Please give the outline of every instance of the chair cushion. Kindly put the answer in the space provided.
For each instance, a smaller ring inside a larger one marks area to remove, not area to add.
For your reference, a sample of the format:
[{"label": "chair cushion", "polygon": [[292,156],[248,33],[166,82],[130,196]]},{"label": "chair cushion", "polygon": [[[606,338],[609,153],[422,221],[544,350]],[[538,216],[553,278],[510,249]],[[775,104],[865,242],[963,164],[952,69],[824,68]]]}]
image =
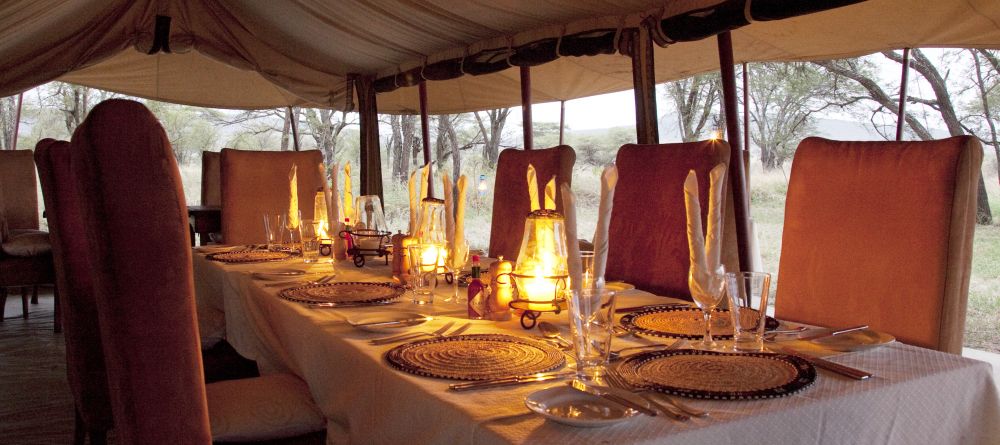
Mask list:
[{"label": "chair cushion", "polygon": [[28,257],[42,255],[50,253],[52,249],[48,232],[33,230],[11,230],[9,238],[2,243],[2,251],[8,255],[22,257]]},{"label": "chair cushion", "polygon": [[289,374],[275,374],[256,378],[223,381],[210,384],[206,386],[212,437],[214,441],[256,441],[296,436],[326,429],[326,420],[312,399],[307,386],[301,379]]}]

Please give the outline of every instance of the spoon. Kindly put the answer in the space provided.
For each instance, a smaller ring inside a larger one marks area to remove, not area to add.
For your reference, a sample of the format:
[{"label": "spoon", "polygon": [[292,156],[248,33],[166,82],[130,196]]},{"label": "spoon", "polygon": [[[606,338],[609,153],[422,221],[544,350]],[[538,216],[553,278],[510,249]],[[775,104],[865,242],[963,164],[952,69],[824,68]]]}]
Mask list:
[{"label": "spoon", "polygon": [[559,329],[554,325],[550,323],[545,321],[541,321],[538,325],[540,331],[544,337],[553,339],[563,344],[567,347],[572,347],[572,344],[561,337]]}]

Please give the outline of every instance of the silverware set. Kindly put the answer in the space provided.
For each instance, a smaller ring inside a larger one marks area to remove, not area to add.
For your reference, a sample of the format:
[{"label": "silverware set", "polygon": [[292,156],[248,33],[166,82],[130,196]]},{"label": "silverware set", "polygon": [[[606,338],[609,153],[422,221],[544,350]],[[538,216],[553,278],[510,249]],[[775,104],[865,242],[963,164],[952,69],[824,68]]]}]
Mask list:
[{"label": "silverware set", "polygon": [[471,382],[456,383],[449,386],[449,390],[456,391],[463,391],[501,387],[548,381],[561,379],[573,376],[576,371],[568,370],[563,371],[521,375]]},{"label": "silverware set", "polygon": [[463,333],[471,327],[471,323],[465,323],[447,334],[445,333],[455,325],[455,321],[449,321],[436,331],[430,332],[412,332],[386,337],[369,340],[369,343],[373,345],[380,345],[389,344],[419,338],[424,336],[428,336],[440,338],[444,338],[458,335]]},{"label": "silverware set", "polygon": [[272,283],[266,284],[262,287],[285,287],[300,286],[322,284],[330,282],[336,275],[331,274],[329,275],[325,275],[315,280],[299,281],[288,281],[277,283]]}]

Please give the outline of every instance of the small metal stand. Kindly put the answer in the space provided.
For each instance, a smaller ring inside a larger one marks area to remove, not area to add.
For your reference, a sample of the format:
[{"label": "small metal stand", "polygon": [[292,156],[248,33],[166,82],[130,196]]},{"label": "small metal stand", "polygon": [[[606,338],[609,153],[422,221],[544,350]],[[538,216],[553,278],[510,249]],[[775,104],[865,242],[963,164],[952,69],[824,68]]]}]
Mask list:
[{"label": "small metal stand", "polygon": [[559,295],[566,289],[567,275],[551,276],[541,277],[546,280],[553,280],[556,284],[555,289],[555,293],[552,300],[534,300],[522,299],[520,290],[518,290],[516,284],[519,279],[533,279],[537,277],[510,273],[509,275],[514,278],[515,288],[517,295],[514,300],[509,303],[510,308],[524,311],[523,312],[519,321],[523,329],[529,330],[535,327],[537,323],[537,319],[545,312],[551,312],[558,315],[567,300]]},{"label": "small metal stand", "polygon": [[[360,229],[358,230],[346,230],[339,232],[339,237],[346,239],[349,234],[353,240],[353,246],[347,250],[347,254],[352,256],[353,262],[356,267],[363,267],[365,263],[365,254],[380,257],[385,257],[386,265],[389,265],[389,259],[390,249],[386,248],[390,242],[391,232],[366,229]],[[362,240],[370,240],[374,238],[378,239],[378,248],[361,248]]]}]

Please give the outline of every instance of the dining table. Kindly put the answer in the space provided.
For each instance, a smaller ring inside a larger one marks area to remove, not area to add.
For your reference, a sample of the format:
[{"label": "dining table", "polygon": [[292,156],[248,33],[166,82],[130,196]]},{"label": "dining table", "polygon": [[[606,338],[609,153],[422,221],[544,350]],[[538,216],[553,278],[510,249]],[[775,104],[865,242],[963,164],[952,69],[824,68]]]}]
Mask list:
[{"label": "dining table", "polygon": [[[278,297],[281,290],[302,284],[275,285],[275,281],[260,279],[262,271],[296,269],[310,273],[301,279],[334,275],[333,282],[392,282],[391,267],[371,261],[361,269],[346,261],[305,264],[300,257],[283,261],[239,264],[214,261],[205,255],[219,250],[194,249],[193,262],[199,324],[204,345],[224,338],[242,355],[257,362],[261,373],[291,372],[306,382],[313,398],[328,420],[327,443],[503,444],[520,443],[631,444],[677,443],[692,444],[739,443],[773,444],[798,443],[848,444],[867,443],[894,444],[985,444],[1000,441],[1000,400],[990,364],[955,355],[895,342],[860,352],[839,353],[794,340],[787,345],[835,362],[871,372],[874,376],[861,382],[819,368],[813,384],[783,397],[752,400],[684,400],[698,409],[710,412],[710,416],[679,421],[663,416],[637,416],[610,426],[595,428],[568,427],[537,415],[526,409],[525,398],[538,390],[567,383],[558,381],[459,392],[448,390],[453,381],[404,373],[388,364],[385,354],[398,344],[372,345],[369,340],[386,335],[357,329],[346,321],[372,311],[399,310],[429,315],[432,319],[413,330],[431,331],[453,321],[456,327],[469,322],[467,334],[499,333],[527,337],[538,336],[537,330],[523,330],[516,316],[507,321],[468,320],[465,300],[453,298],[454,288],[442,283],[432,304],[415,305],[406,294],[393,304],[374,307],[316,307]],[[683,301],[631,288],[617,293],[618,307]],[[613,348],[670,341],[656,337],[626,335],[613,338]],[[567,312],[541,314],[569,337]],[[574,362],[567,352],[566,368]]]}]

